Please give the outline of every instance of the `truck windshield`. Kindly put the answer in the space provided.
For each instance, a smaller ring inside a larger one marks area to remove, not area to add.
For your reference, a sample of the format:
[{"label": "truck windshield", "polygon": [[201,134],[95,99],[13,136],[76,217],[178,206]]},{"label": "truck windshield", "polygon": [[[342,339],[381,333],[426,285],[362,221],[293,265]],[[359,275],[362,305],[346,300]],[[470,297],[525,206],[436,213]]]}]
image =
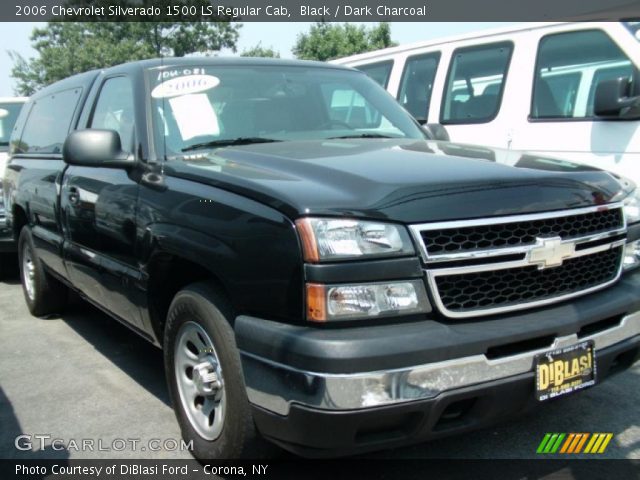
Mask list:
[{"label": "truck windshield", "polygon": [[168,156],[180,155],[188,151],[278,141],[349,138],[401,138],[426,139],[425,134],[408,114],[379,85],[362,73],[340,69],[291,66],[205,66],[201,67],[166,67],[149,71],[153,117],[157,148]]},{"label": "truck windshield", "polygon": [[19,114],[22,104],[20,103],[10,103],[0,102],[0,147],[7,147],[9,144],[9,140],[15,123]]}]

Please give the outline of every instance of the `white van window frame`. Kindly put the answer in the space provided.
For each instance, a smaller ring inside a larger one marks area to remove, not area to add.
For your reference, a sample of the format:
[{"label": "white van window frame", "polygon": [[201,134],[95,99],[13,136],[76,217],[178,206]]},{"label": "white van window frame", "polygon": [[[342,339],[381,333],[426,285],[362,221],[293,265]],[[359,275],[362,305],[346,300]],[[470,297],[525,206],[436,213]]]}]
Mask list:
[{"label": "white van window frame", "polygon": [[[547,123],[551,122],[555,123],[566,122],[596,122],[627,121],[623,119],[616,119],[600,117],[595,115],[576,117],[537,117],[533,115],[535,106],[536,92],[536,86],[540,64],[540,49],[543,42],[551,37],[587,32],[600,32],[604,35],[627,57],[633,68],[638,68],[633,61],[611,35],[609,35],[605,29],[599,28],[586,29],[566,30],[552,32],[541,36],[537,44],[535,66],[533,73],[529,113],[526,120],[530,123]],[[592,84],[590,90],[593,88]]]},{"label": "white van window frame", "polygon": [[[440,103],[439,122],[443,125],[455,125],[484,124],[489,123],[496,119],[501,110],[505,87],[508,80],[512,60],[515,47],[515,43],[511,40],[503,40],[499,41],[468,46],[459,47],[453,50],[450,57],[447,73],[442,94],[442,98]],[[456,55],[462,52],[467,53],[479,50],[502,48],[508,48],[508,53],[506,67],[504,71],[500,88],[497,98],[496,108],[492,115],[482,118],[446,120],[444,118],[445,109],[449,98],[448,92],[456,58]]]},{"label": "white van window frame", "polygon": [[433,87],[428,99],[425,112],[424,113],[424,118],[425,122],[428,122],[432,99],[435,89],[436,79],[440,68],[440,64],[442,57],[442,53],[439,49],[434,51],[424,52],[408,56],[405,60],[402,68],[402,72],[400,77],[396,94],[396,100],[401,104],[401,97],[403,93],[404,82],[407,74],[410,62],[415,61],[419,61],[425,59],[435,59],[435,70],[433,78]]}]

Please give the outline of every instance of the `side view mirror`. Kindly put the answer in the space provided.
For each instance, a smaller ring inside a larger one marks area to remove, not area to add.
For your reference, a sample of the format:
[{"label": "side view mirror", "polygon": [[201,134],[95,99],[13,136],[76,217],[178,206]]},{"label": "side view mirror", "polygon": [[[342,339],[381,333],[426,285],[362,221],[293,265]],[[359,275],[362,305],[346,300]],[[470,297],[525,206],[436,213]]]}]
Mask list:
[{"label": "side view mirror", "polygon": [[432,123],[423,125],[423,129],[429,134],[432,139],[440,141],[450,141],[449,135],[446,129],[443,125],[436,123]]},{"label": "side view mirror", "polygon": [[133,155],[123,151],[119,134],[115,131],[111,130],[89,129],[75,131],[69,134],[63,146],[63,160],[68,164],[73,165],[93,167],[120,168],[128,168],[134,165],[135,159]]},{"label": "side view mirror", "polygon": [[631,96],[631,83],[627,77],[620,77],[615,79],[600,81],[596,88],[594,100],[594,112],[596,116],[610,118],[631,119],[640,118],[640,96]]}]

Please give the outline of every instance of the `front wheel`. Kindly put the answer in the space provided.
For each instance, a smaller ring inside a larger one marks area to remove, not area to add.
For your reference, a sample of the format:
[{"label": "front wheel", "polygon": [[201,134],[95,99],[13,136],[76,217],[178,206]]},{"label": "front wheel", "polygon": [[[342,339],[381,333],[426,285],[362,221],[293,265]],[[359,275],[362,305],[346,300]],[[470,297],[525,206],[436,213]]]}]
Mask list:
[{"label": "front wheel", "polygon": [[25,300],[32,315],[37,316],[44,316],[55,313],[61,313],[66,305],[68,296],[68,288],[46,271],[35,250],[30,228],[26,226],[21,231],[18,244],[20,275]]},{"label": "front wheel", "polygon": [[176,295],[169,309],[164,339],[165,372],[173,405],[185,442],[193,444],[192,454],[199,459],[259,458],[264,456],[269,449],[259,436],[254,425],[246,392],[240,357],[233,331],[228,321],[231,317],[231,310],[225,299],[213,288],[205,283],[190,285]]}]

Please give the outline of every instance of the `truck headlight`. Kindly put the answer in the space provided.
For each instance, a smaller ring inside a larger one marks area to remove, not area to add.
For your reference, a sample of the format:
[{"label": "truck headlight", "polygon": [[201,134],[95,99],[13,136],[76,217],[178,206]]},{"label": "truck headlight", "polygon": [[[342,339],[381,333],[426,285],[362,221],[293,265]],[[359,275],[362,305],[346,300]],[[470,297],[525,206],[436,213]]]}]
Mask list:
[{"label": "truck headlight", "polygon": [[327,261],[351,260],[366,257],[378,257],[401,256],[409,255],[415,252],[407,231],[404,227],[387,223],[346,219],[314,218],[303,218],[296,221],[296,225],[302,241],[305,261],[315,263]]},{"label": "truck headlight", "polygon": [[627,224],[628,225],[638,222],[640,222],[640,189],[636,188],[623,202],[623,209]]},{"label": "truck headlight", "polygon": [[431,312],[431,307],[427,298],[423,280],[409,280],[407,281],[371,283],[361,284],[337,285],[307,284],[307,321],[324,322],[339,320],[361,319],[423,313]]}]

